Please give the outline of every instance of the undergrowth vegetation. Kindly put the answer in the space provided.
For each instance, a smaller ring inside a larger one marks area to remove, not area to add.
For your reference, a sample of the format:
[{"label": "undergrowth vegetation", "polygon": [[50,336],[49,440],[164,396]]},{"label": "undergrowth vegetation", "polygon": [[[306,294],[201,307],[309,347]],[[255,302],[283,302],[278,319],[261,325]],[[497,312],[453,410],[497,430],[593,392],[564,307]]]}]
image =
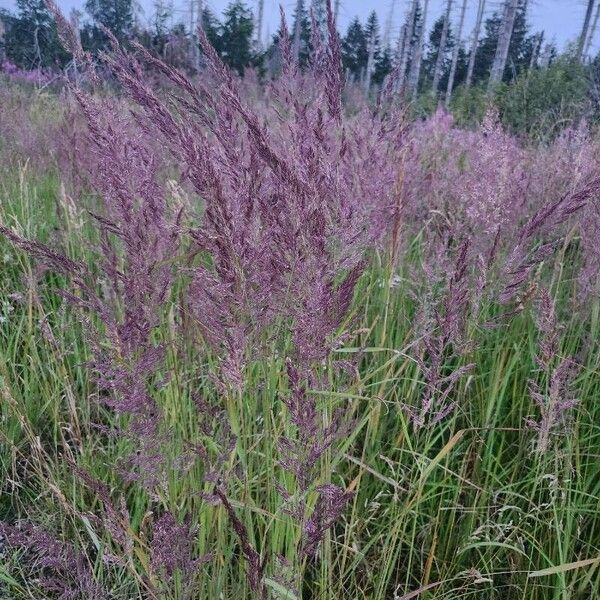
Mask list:
[{"label": "undergrowth vegetation", "polygon": [[[299,72],[286,38],[282,38],[283,74],[263,90],[233,76],[203,39],[208,72],[192,82],[139,47],[128,54],[115,42],[102,67],[119,83],[119,95],[72,87],[61,95],[30,98],[17,86],[1,89],[0,279],[0,463],[4,477],[0,502],[0,585],[7,598],[156,599],[282,598],[398,600],[404,598],[590,599],[600,594],[600,441],[598,397],[600,390],[600,139],[583,124],[545,145],[524,145],[503,130],[491,110],[478,130],[458,129],[443,111],[419,123],[409,123],[385,89],[376,109],[344,110],[339,47],[314,38],[310,72]],[[63,39],[82,65],[88,60],[67,29]],[[169,83],[155,88],[149,71]]]}]

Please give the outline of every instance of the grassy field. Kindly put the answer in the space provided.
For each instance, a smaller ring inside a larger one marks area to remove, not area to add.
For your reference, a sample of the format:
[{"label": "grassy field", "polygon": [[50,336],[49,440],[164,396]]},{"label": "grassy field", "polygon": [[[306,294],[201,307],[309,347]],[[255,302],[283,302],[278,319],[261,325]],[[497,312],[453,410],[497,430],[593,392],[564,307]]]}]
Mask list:
[{"label": "grassy field", "polygon": [[203,70],[186,75],[137,46],[125,51],[114,38],[110,51],[94,58],[82,50],[78,35],[50,2],[62,41],[74,58],[74,79],[39,90],[5,76],[0,82],[0,461],[0,596],[17,600],[412,600],[589,600],[600,596],[600,135],[583,122],[573,129],[560,122],[541,144],[505,132],[490,94],[485,97],[485,119],[471,129],[460,128],[444,109],[414,122],[394,74],[374,97],[346,88],[333,12],[328,12],[328,42],[314,35],[310,65],[304,70],[293,59],[292,41],[282,33],[276,58],[281,72],[274,78],[239,78],[226,67],[199,28]]},{"label": "grassy field", "polygon": [[[340,519],[327,534],[315,558],[301,561],[303,598],[391,600],[400,598],[449,599],[457,598],[586,600],[600,596],[599,563],[568,565],[600,556],[599,300],[586,312],[573,311],[574,279],[565,244],[552,259],[550,288],[562,319],[558,354],[583,359],[572,386],[578,402],[571,419],[551,440],[549,453],[535,453],[537,433],[525,426],[525,418],[537,414],[527,381],[540,371],[536,361],[538,334],[531,305],[500,327],[485,327],[502,310],[497,304],[482,303],[477,319],[468,324],[468,338],[477,341],[461,360],[476,365],[454,390],[458,408],[435,426],[414,430],[403,407],[417,404],[424,387],[413,355],[416,299],[408,293],[411,255],[417,261],[420,239],[411,240],[404,262],[391,273],[389,256],[378,250],[360,281],[342,328],[351,332],[323,366],[321,388],[313,390],[325,420],[340,406],[353,419],[353,428],[322,460],[318,477],[354,492]],[[3,480],[0,517],[9,523],[21,519],[36,523],[74,545],[110,599],[152,597],[148,585],[161,577],[152,568],[148,528],[153,514],[168,508],[177,518],[187,518],[195,532],[194,555],[212,555],[194,574],[193,594],[187,591],[182,572],[176,571],[160,593],[161,598],[241,599],[253,597],[244,574],[246,567],[224,507],[205,503],[199,493],[211,491],[200,464],[193,462],[155,486],[155,495],[120,480],[116,466],[131,451],[130,442],[106,433],[124,421],[99,403],[100,390],[85,367],[91,356],[79,319],[53,291],[66,285],[65,278],[44,271],[6,240],[0,240],[2,259],[0,345],[1,436],[0,457]],[[297,526],[283,513],[274,482],[289,479],[278,464],[273,442],[292,428],[280,401],[289,391],[282,373],[290,340],[276,335],[268,340],[273,352],[251,358],[240,393],[225,396],[225,408],[238,439],[236,449],[227,458],[229,497],[254,546],[271,558],[265,570],[268,597],[293,598],[295,593],[281,582],[287,568],[273,557],[292,555],[299,535]],[[62,200],[56,172],[35,172],[25,165],[3,171],[0,193],[0,222],[33,239],[47,242],[72,258],[94,264],[98,239],[85,214]],[[168,346],[163,372],[171,376],[152,391],[165,417],[160,444],[173,463],[185,456],[185,445],[201,438],[195,394],[211,400],[222,396],[211,378],[218,359],[207,343],[174,343],[181,311],[178,296],[179,282],[154,335]],[[36,564],[4,549],[0,580],[5,599],[55,597],[41,588]],[[107,485],[116,507],[122,496],[130,519],[131,546],[124,560],[105,560],[120,547],[109,527],[101,528],[108,503],[75,474],[73,463]],[[356,357],[357,374],[351,378],[333,367],[334,359]]]}]

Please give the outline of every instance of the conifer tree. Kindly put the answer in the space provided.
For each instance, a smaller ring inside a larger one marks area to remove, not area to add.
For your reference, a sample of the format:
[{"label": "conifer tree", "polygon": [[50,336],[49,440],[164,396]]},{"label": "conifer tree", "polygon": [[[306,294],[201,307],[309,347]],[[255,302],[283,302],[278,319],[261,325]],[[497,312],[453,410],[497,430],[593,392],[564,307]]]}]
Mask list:
[{"label": "conifer tree", "polygon": [[433,93],[437,94],[438,89],[443,70],[445,55],[447,51],[448,41],[450,26],[450,16],[452,5],[452,0],[447,0],[446,11],[442,21],[442,26],[438,46],[438,53],[437,55],[433,73],[432,88]]},{"label": "conifer tree", "polygon": [[359,17],[355,17],[348,27],[347,32],[342,41],[342,61],[345,71],[350,78],[354,80],[360,80],[363,71],[366,67],[368,56],[367,42],[365,32],[358,18]]},{"label": "conifer tree", "polygon": [[55,23],[48,10],[43,0],[17,0],[17,15],[8,15],[3,18],[6,29],[4,36],[4,51],[7,58],[16,65],[25,69],[31,69],[65,65],[69,58],[58,38]]},{"label": "conifer tree", "polygon": [[[509,68],[503,69],[503,79],[507,81],[527,70],[535,43],[535,35],[530,35],[530,27],[527,20],[527,0],[518,0],[507,55],[506,64]],[[492,69],[499,41],[500,34],[503,23],[503,18],[495,11],[485,22],[485,33],[478,46],[476,56],[473,67],[472,82],[479,82],[485,80],[489,75]]]},{"label": "conifer tree", "polygon": [[393,58],[391,48],[390,50],[389,46],[382,49],[378,58],[376,59],[374,72],[372,76],[372,82],[374,85],[381,86],[384,82],[386,78],[393,70]]},{"label": "conifer tree", "polygon": [[201,17],[200,24],[209,41],[219,54],[222,54],[221,33],[222,26],[215,14],[207,7],[203,8]]},{"label": "conifer tree", "polygon": [[365,37],[367,45],[367,62],[365,70],[364,86],[367,91],[370,89],[372,77],[375,70],[375,66],[380,57],[380,49],[379,24],[376,12],[372,11],[369,16],[365,29]]},{"label": "conifer tree", "polygon": [[85,6],[86,10],[92,19],[93,23],[86,28],[86,36],[89,48],[93,50],[103,49],[107,46],[108,42],[107,36],[102,32],[100,26],[106,27],[121,43],[131,38],[134,28],[134,22],[133,5],[132,0],[86,0]]},{"label": "conifer tree", "polygon": [[293,17],[292,36],[292,46],[294,55],[299,65],[304,68],[308,63],[310,52],[310,40],[311,30],[309,17],[304,0],[297,0]]},{"label": "conifer tree", "polygon": [[429,35],[426,54],[423,63],[423,74],[429,86],[433,89],[433,82],[437,68],[438,76],[438,88],[447,85],[447,77],[450,69],[452,53],[454,46],[454,37],[450,24],[448,26],[445,38],[444,48],[442,51],[442,38],[444,27],[445,16],[441,15],[434,23]]},{"label": "conifer tree", "polygon": [[506,67],[518,5],[518,0],[506,0],[499,30],[498,41],[495,52],[494,60],[490,71],[489,86],[494,86],[502,80]]},{"label": "conifer tree", "polygon": [[254,21],[252,12],[242,0],[233,0],[224,12],[224,17],[220,39],[220,49],[223,61],[242,75],[245,69],[256,61],[253,51],[253,43]]}]

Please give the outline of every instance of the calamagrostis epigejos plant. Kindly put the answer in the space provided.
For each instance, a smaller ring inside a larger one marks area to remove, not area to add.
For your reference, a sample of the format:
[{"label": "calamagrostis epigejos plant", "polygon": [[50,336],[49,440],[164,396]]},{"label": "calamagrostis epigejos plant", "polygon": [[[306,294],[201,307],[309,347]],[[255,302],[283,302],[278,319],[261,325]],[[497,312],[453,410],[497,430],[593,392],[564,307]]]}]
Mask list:
[{"label": "calamagrostis epigejos plant", "polygon": [[[342,113],[340,53],[332,16],[329,12],[329,45],[315,44],[311,74],[302,75],[293,60],[288,37],[282,35],[283,76],[269,88],[273,109],[262,117],[240,95],[238,83],[200,32],[202,46],[213,82],[212,88],[190,80],[138,48],[144,59],[170,79],[182,94],[172,96],[174,112],[147,86],[138,61],[115,46],[113,55],[107,61],[123,86],[143,110],[147,125],[160,130],[177,160],[185,165],[187,178],[206,205],[203,225],[190,233],[195,243],[212,261],[191,268],[190,306],[205,337],[221,355],[222,393],[237,398],[235,410],[243,411],[243,382],[248,350],[256,347],[265,325],[279,318],[279,331],[293,342],[285,370],[290,390],[285,405],[294,436],[285,435],[279,442],[282,467],[297,479],[294,491],[277,484],[285,502],[285,511],[297,520],[300,532],[294,564],[315,553],[321,539],[339,514],[350,495],[330,482],[316,482],[318,464],[345,429],[338,411],[326,425],[316,400],[308,390],[321,385],[321,371],[335,343],[335,334],[347,310],[362,269],[364,250],[379,243],[385,233],[384,221],[391,208],[391,194],[401,121],[384,122],[365,111],[353,122],[345,123]],[[261,561],[226,498],[226,477],[216,490],[240,539],[252,588],[261,593],[265,556]],[[314,507],[310,508],[308,493],[319,496]]]},{"label": "calamagrostis epigejos plant", "polygon": [[[113,114],[110,100],[99,100],[77,89],[73,90],[88,124],[94,157],[89,179],[100,196],[102,209],[92,213],[101,238],[95,271],[2,228],[7,237],[50,267],[70,277],[72,290],[61,293],[80,313],[94,355],[91,364],[107,406],[128,417],[123,431],[106,433],[126,437],[137,449],[117,470],[122,477],[140,485],[158,502],[169,463],[165,433],[155,393],[163,383],[165,347],[155,341],[173,284],[175,263],[181,262],[190,281],[183,302],[199,326],[199,333],[221,358],[217,387],[230,416],[244,411],[244,376],[250,351],[260,350],[267,324],[278,323],[274,346],[288,355],[279,365],[290,393],[282,400],[288,425],[278,441],[281,468],[292,476],[293,490],[279,481],[271,482],[283,496],[282,513],[292,517],[298,533],[293,556],[285,557],[296,570],[315,555],[321,542],[342,511],[351,494],[322,475],[319,466],[351,423],[342,410],[323,410],[312,391],[326,384],[326,369],[336,364],[330,357],[364,266],[365,251],[382,243],[393,207],[392,194],[402,130],[401,118],[382,119],[366,109],[350,121],[343,116],[340,48],[332,12],[328,7],[328,45],[315,38],[311,72],[304,75],[293,61],[289,38],[282,36],[283,76],[269,88],[269,109],[265,114],[243,101],[238,82],[199,31],[207,67],[207,81],[193,81],[137,46],[138,56],[125,52],[112,37],[112,52],[102,57],[138,110],[131,121]],[[225,458],[231,454],[230,435],[222,435],[221,452],[215,461],[204,448],[191,445],[191,452],[207,463],[205,477],[214,489],[201,497],[221,504],[239,541],[251,589],[262,598],[269,548],[255,549],[247,527],[237,515],[227,489],[233,474]],[[124,556],[146,556],[144,586],[156,596],[174,568],[167,560],[154,558],[167,530],[189,538],[189,527],[161,508],[154,519],[154,543],[148,547],[127,524],[124,539],[110,526],[111,537]],[[157,173],[161,162],[150,149],[149,138],[159,134],[171,158],[203,204],[202,225],[187,231],[181,227],[181,214],[171,214]],[[167,98],[150,87],[140,60],[161,72],[174,87]],[[105,488],[74,466],[75,472],[100,498],[108,514],[116,511]],[[193,246],[191,254],[179,261],[180,238],[187,233]],[[63,38],[82,61],[86,59],[73,35],[63,32]],[[247,451],[240,431],[232,431],[238,438],[236,453],[241,464]],[[199,559],[177,560],[177,569],[189,573]],[[191,544],[182,542],[172,553],[189,555]]]},{"label": "calamagrostis epigejos plant", "polygon": [[[454,263],[442,279],[442,290],[438,297],[433,293],[424,296],[420,317],[418,352],[415,358],[425,384],[419,407],[405,407],[416,431],[427,425],[431,426],[446,418],[456,407],[458,402],[452,395],[461,378],[475,367],[474,363],[459,364],[471,348],[467,338],[466,323],[472,307],[474,287],[471,282],[473,261],[469,240],[464,240],[455,251]],[[440,275],[434,272],[426,265],[429,286],[436,286]],[[442,247],[442,253],[450,253],[448,246],[449,242],[446,238]],[[443,259],[439,262],[444,265]]]},{"label": "calamagrostis epigejos plant", "polygon": [[570,388],[570,384],[577,371],[576,364],[571,358],[560,356],[559,341],[560,329],[556,320],[554,300],[547,289],[542,289],[539,294],[538,311],[536,322],[539,336],[536,360],[541,373],[539,378],[533,378],[529,380],[529,385],[531,396],[538,409],[540,416],[538,420],[528,418],[526,423],[538,433],[538,438],[535,451],[541,454],[547,452],[551,442],[551,435],[564,433],[565,422],[569,415],[569,410],[577,404],[577,400],[573,397]]},{"label": "calamagrostis epigejos plant", "polygon": [[501,280],[503,287],[499,295],[500,302],[505,304],[516,302],[516,310],[520,310],[524,301],[534,294],[535,288],[531,278],[532,273],[552,254],[561,236],[560,228],[573,217],[581,213],[584,208],[596,201],[600,188],[600,178],[596,177],[575,191],[569,191],[557,199],[553,198],[546,200],[524,224],[520,229],[513,248],[509,254],[503,269],[504,276]]},{"label": "calamagrostis epigejos plant", "polygon": [[[98,194],[98,209],[92,214],[99,236],[96,264],[91,267],[70,259],[39,243],[26,240],[3,225],[0,230],[17,245],[51,269],[66,276],[70,282],[70,289],[58,292],[74,309],[80,320],[92,353],[89,368],[96,378],[102,402],[117,413],[127,417],[122,431],[106,431],[109,435],[122,437],[134,449],[115,469],[127,481],[135,481],[155,497],[165,485],[168,453],[163,451],[164,438],[161,425],[161,411],[152,391],[163,384],[163,363],[166,347],[155,340],[156,330],[163,320],[173,281],[174,265],[179,249],[179,213],[170,211],[164,191],[157,183],[158,161],[149,149],[143,132],[112,111],[109,100],[97,100],[76,91],[77,97],[88,124],[93,167],[89,175]],[[73,467],[80,480],[100,498],[105,512],[110,517],[100,521],[125,563],[131,566],[132,555],[149,557],[142,563],[157,568],[156,552],[134,534],[126,509],[115,509],[108,488],[88,476],[83,470]],[[143,583],[151,597],[158,597],[167,579],[155,576],[149,571]],[[160,511],[154,531],[157,537],[174,516]]]},{"label": "calamagrostis epigejos plant", "polygon": [[[235,544],[253,595],[265,597],[267,575],[301,595],[304,568],[327,556],[322,545],[352,496],[342,475],[334,469],[341,439],[352,430],[355,404],[329,399],[330,380],[345,383],[333,350],[347,338],[349,308],[371,251],[380,251],[394,223],[392,260],[401,260],[395,246],[407,249],[415,238],[422,240],[423,269],[414,276],[418,321],[414,357],[423,381],[422,394],[406,409],[416,431],[436,426],[458,407],[459,382],[471,369],[472,330],[480,298],[517,303],[516,313],[536,291],[532,276],[549,256],[566,224],[574,221],[599,190],[591,169],[573,185],[563,182],[543,189],[530,152],[504,133],[492,114],[479,131],[459,131],[444,112],[411,128],[409,147],[401,114],[392,108],[383,116],[364,108],[350,117],[343,112],[339,41],[329,8],[327,44],[315,34],[310,69],[304,74],[296,63],[286,33],[280,39],[282,74],[255,97],[225,66],[200,31],[206,69],[195,81],[138,47],[127,53],[116,41],[102,60],[126,94],[122,102],[72,90],[89,131],[81,164],[98,196],[91,215],[98,232],[95,264],[86,266],[4,227],[1,232],[48,267],[70,279],[69,291],[60,292],[81,320],[92,355],[91,365],[103,403],[119,415],[120,431],[97,424],[101,434],[135,449],[116,465],[110,483],[148,499],[149,516],[142,525],[133,521],[125,497],[75,464],[69,466],[102,507],[100,515],[81,515],[108,543],[103,559],[116,567],[129,570],[147,597],[193,596],[201,565],[212,558],[195,549],[192,507],[204,500],[229,524]],[[529,423],[540,431],[539,451],[544,450],[569,404],[565,391],[569,367],[541,358],[542,374],[530,386],[542,417]],[[278,517],[286,522],[282,565],[289,565],[295,576],[279,578],[269,536],[259,535],[258,517],[242,508],[252,505],[256,497],[276,490],[281,498]],[[173,457],[172,438],[160,406],[166,387],[181,397],[193,396],[199,439],[183,440],[185,456]],[[197,370],[189,379],[211,381],[200,393],[168,374],[171,353],[206,347],[207,361],[188,360]],[[195,460],[202,465],[193,475],[194,502],[170,503],[165,476],[175,470],[182,478]],[[249,388],[267,370],[278,383],[269,414],[246,414],[256,388]],[[244,469],[249,452],[260,453],[266,446],[277,455],[274,480],[254,481]],[[167,171],[198,205],[201,221],[170,206],[164,181]],[[62,36],[81,66],[88,60],[67,22],[58,15]],[[257,418],[277,424],[269,430],[274,440],[246,435],[243,422]],[[169,81],[166,89],[152,86],[148,67]],[[587,248],[594,243],[590,227],[583,238]],[[83,593],[97,593],[86,582]],[[48,565],[60,576],[62,566]]]},{"label": "calamagrostis epigejos plant", "polygon": [[42,572],[41,576],[37,575],[37,584],[42,592],[64,600],[70,599],[109,600],[109,595],[94,579],[93,568],[89,558],[72,545],[60,541],[47,531],[26,521],[12,525],[0,524],[0,542],[4,545],[24,551],[23,562],[35,566],[34,574]]}]

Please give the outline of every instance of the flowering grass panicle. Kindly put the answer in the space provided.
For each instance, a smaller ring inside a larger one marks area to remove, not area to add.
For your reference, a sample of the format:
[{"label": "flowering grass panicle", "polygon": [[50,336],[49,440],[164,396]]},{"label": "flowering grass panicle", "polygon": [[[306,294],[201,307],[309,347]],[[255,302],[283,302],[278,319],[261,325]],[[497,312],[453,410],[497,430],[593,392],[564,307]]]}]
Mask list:
[{"label": "flowering grass panicle", "polygon": [[564,433],[570,410],[578,404],[577,399],[572,396],[571,386],[573,379],[577,372],[577,364],[571,358],[560,355],[559,342],[559,332],[555,314],[555,304],[548,290],[544,289],[540,291],[540,299],[538,305],[537,325],[539,337],[536,359],[541,372],[541,378],[533,378],[529,380],[529,387],[531,396],[540,414],[539,420],[527,419],[527,424],[538,433],[536,452],[540,454],[546,453],[550,447],[552,436],[557,434]]},{"label": "flowering grass panicle", "polygon": [[26,552],[22,557],[23,562],[30,567],[33,573],[43,573],[37,580],[40,592],[64,600],[109,600],[109,592],[96,582],[90,557],[83,554],[75,546],[62,542],[44,529],[27,522],[11,525],[0,523],[0,544]]},{"label": "flowering grass panicle", "polygon": [[[10,549],[8,586],[18,594],[82,598],[134,597],[171,600],[199,598],[388,598],[429,592],[436,598],[511,589],[541,600],[553,584],[529,581],[535,564],[558,566],[557,583],[593,596],[599,589],[580,569],[560,571],[569,556],[584,561],[594,554],[596,464],[593,451],[597,361],[598,141],[583,127],[544,145],[527,144],[504,132],[492,110],[478,129],[462,130],[444,110],[413,123],[393,92],[393,77],[374,104],[345,90],[333,11],[328,1],[326,29],[313,29],[308,67],[297,63],[283,14],[276,59],[281,72],[271,81],[254,72],[236,77],[199,30],[202,70],[193,76],[165,62],[137,43],[125,48],[106,30],[109,46],[95,65],[53,3],[61,38],[73,54],[79,76],[67,82],[64,103],[51,127],[36,129],[31,106],[16,92],[0,91],[0,133],[11,135],[13,116],[24,119],[22,136],[0,147],[9,171],[21,156],[31,155],[31,169],[50,174],[44,198],[26,199],[25,186],[0,188],[0,242],[7,251],[7,282],[0,281],[0,359],[2,439],[0,461],[11,472],[5,483],[16,499],[0,500],[1,536]],[[555,462],[556,480],[569,476],[569,458],[580,468],[560,503],[539,503],[539,471]],[[573,418],[583,439],[556,444]],[[33,148],[43,140],[53,148],[50,157],[36,157]],[[537,433],[536,454],[526,453],[533,429]],[[576,291],[582,297],[577,311],[567,312]],[[500,538],[481,535],[481,522]],[[52,140],[60,130],[70,133],[64,142]],[[55,536],[30,523],[47,523]]]}]

